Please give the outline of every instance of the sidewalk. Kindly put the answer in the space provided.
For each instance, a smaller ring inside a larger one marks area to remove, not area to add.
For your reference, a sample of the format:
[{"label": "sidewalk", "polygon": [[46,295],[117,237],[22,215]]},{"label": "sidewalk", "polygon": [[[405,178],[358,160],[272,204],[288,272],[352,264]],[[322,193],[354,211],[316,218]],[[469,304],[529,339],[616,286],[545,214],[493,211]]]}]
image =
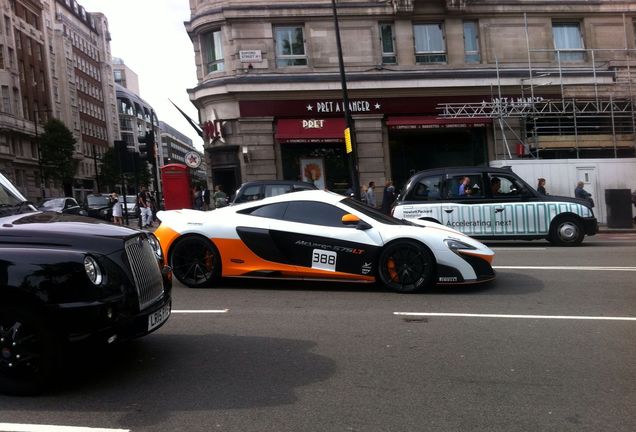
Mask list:
[{"label": "sidewalk", "polygon": [[632,228],[608,228],[606,224],[599,224],[599,233],[636,233],[636,225],[632,224]]}]

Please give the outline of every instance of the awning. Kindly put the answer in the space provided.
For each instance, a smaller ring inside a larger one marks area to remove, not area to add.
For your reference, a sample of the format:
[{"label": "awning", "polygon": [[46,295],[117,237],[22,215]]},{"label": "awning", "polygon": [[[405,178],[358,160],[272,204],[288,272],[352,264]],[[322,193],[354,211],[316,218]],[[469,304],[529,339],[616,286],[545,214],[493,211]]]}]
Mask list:
[{"label": "awning", "polygon": [[462,128],[485,127],[493,122],[491,118],[443,118],[435,116],[393,116],[387,118],[386,125],[391,129],[405,130],[416,129],[445,128]]},{"label": "awning", "polygon": [[344,118],[325,118],[323,119],[280,119],[277,121],[275,138],[280,142],[287,143],[340,143],[344,142],[344,132],[346,125]]}]

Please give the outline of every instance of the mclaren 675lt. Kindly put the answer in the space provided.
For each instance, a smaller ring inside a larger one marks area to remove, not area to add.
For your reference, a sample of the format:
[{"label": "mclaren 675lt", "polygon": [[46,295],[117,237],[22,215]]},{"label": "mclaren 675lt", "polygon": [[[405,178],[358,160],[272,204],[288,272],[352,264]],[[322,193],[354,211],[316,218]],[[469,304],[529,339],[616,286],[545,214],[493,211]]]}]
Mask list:
[{"label": "mclaren 675lt", "polygon": [[331,192],[314,190],[286,194],[206,212],[186,209],[159,212],[161,224],[155,232],[175,276],[182,283],[192,288],[212,286],[222,277],[245,277],[363,282],[381,282],[387,289],[406,293],[423,291],[437,284],[462,284],[488,281],[495,277],[491,264],[494,254],[487,246],[457,231],[432,222],[423,227],[388,216],[357,201]]}]

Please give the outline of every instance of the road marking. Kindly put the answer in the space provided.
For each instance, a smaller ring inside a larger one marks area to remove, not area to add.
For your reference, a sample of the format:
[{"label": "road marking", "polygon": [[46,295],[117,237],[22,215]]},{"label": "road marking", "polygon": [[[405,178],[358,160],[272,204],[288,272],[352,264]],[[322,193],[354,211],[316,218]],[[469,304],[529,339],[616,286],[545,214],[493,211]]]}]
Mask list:
[{"label": "road marking", "polygon": [[427,316],[450,317],[484,318],[498,318],[521,319],[542,319],[565,320],[596,320],[619,321],[636,321],[636,317],[617,317],[595,316],[578,316],[556,315],[522,315],[500,314],[482,314],[460,313],[444,313],[422,312],[394,312],[393,315],[408,316]]},{"label": "road marking", "polygon": [[88,427],[59,426],[51,425],[24,424],[0,423],[0,431],[5,432],[129,432],[129,429],[92,428]]},{"label": "road marking", "polygon": [[490,249],[498,251],[532,251],[541,250],[545,250],[548,248],[542,247],[517,247],[519,248],[513,247],[490,247]]},{"label": "road marking", "polygon": [[506,270],[510,269],[525,270],[563,270],[586,271],[636,271],[636,267],[612,267],[590,266],[493,266],[494,269]]},{"label": "road marking", "polygon": [[171,313],[180,314],[217,314],[226,313],[230,310],[228,309],[222,309],[218,310],[172,310]]}]

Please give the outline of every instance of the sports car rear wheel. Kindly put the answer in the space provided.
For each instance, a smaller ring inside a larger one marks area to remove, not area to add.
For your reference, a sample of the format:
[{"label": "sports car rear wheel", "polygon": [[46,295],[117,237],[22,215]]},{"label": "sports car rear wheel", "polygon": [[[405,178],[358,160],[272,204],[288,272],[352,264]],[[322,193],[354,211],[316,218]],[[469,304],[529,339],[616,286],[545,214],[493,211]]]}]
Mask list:
[{"label": "sports car rear wheel", "polygon": [[189,236],[178,240],[172,249],[169,260],[175,277],[182,283],[187,286],[193,288],[207,287],[220,278],[221,271],[220,256],[218,250],[211,241],[206,238],[197,236]]},{"label": "sports car rear wheel", "polygon": [[401,240],[390,244],[383,250],[380,256],[378,269],[379,277],[383,284],[389,289],[403,293],[413,293],[422,291],[433,286],[435,278],[435,260],[431,251],[425,246],[417,242],[409,240]]}]

